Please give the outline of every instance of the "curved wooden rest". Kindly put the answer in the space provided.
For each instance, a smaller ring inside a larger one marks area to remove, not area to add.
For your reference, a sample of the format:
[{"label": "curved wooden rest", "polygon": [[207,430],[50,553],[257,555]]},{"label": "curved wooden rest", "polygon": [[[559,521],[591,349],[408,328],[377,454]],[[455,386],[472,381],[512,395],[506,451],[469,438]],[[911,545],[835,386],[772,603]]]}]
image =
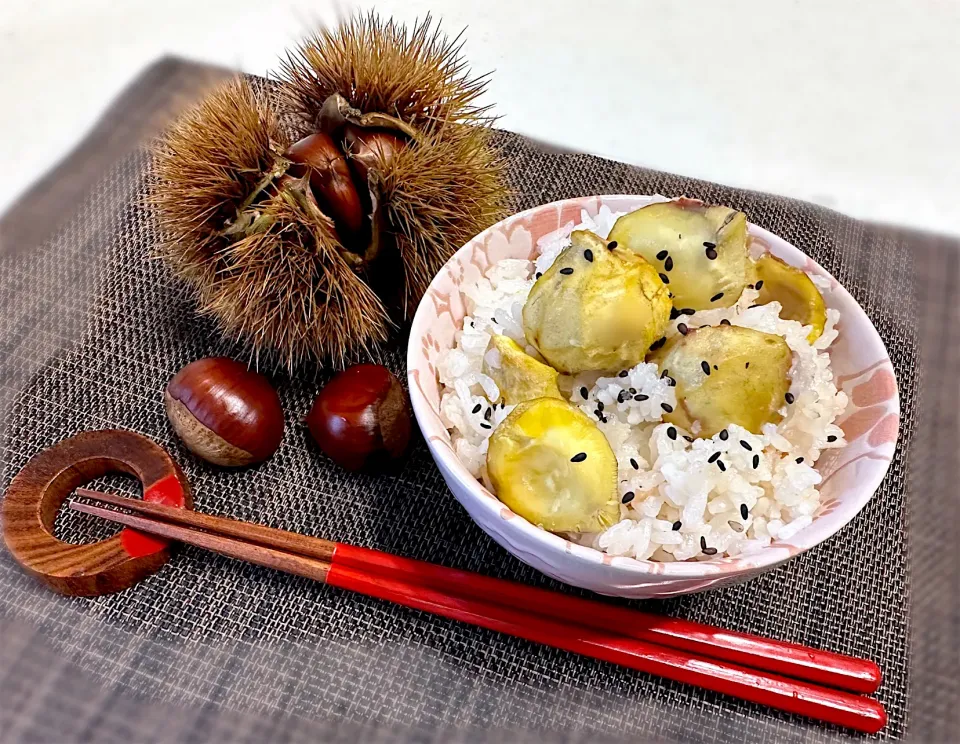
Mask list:
[{"label": "curved wooden rest", "polygon": [[109,472],[124,472],[136,477],[143,483],[143,499],[191,509],[192,499],[188,481],[178,465],[164,449],[146,437],[126,430],[103,430],[83,433],[62,441],[33,457],[11,482],[4,499],[2,510],[4,541],[16,561],[27,571],[60,593],[76,596],[91,596],[121,591],[158,570],[169,558],[169,542],[126,528],[111,538],[93,544],[75,545],[60,541],[53,536],[53,527],[57,512],[69,494],[77,487]]}]

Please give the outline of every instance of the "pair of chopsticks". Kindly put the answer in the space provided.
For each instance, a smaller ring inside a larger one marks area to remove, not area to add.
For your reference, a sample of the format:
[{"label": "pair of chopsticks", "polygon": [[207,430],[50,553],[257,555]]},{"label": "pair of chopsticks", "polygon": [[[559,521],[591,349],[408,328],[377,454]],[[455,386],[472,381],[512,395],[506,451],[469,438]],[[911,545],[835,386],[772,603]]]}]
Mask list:
[{"label": "pair of chopsticks", "polygon": [[870,661],[678,619],[669,618],[380,552],[240,521],[86,489],[77,489],[77,496],[129,510],[131,514],[73,500],[71,508],[116,522],[137,530],[406,606],[775,708],[868,733],[878,732],[886,724],[886,713],[880,702],[862,695],[874,692],[882,680],[878,666]]}]

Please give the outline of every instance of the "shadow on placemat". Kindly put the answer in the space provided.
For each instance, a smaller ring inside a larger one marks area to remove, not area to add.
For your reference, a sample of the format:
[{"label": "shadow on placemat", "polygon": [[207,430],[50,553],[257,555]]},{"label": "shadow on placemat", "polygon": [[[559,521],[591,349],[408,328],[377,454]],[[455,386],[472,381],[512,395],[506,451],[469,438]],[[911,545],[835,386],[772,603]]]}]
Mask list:
[{"label": "shadow on placemat", "polygon": [[[848,733],[731,699],[404,609],[186,548],[155,576],[120,595],[74,600],[50,594],[23,574],[3,551],[0,568],[0,734],[5,740],[188,741],[434,740],[527,738],[809,742],[850,738]],[[225,73],[176,60],[162,60],[129,87],[82,146],[0,220],[0,454],[3,488],[33,453],[80,430],[119,426],[139,431],[166,446],[185,467],[202,509],[554,588],[562,588],[513,559],[476,528],[448,493],[422,442],[399,473],[385,478],[345,474],[328,466],[309,445],[298,420],[316,390],[314,380],[279,379],[289,431],[277,455],[261,467],[240,473],[217,472],[190,457],[170,433],[158,395],[174,371],[197,356],[229,351],[209,324],[195,319],[191,300],[158,263],[143,260],[158,236],[139,206],[148,160],[139,143],[167,121],[177,107]],[[957,502],[957,376],[951,373],[960,361],[960,266],[955,241],[868,225],[811,205],[543,148],[509,132],[497,132],[497,142],[510,162],[517,210],[568,196],[598,193],[685,194],[733,206],[810,254],[846,286],[869,314],[891,352],[901,391],[901,443],[883,486],[862,513],[837,538],[742,586],[643,606],[648,609],[876,659],[886,674],[879,696],[891,717],[882,739],[948,740],[958,728],[958,669]],[[81,525],[65,515],[57,525],[69,539],[81,537]],[[403,352],[388,352],[386,364],[403,373]]]}]

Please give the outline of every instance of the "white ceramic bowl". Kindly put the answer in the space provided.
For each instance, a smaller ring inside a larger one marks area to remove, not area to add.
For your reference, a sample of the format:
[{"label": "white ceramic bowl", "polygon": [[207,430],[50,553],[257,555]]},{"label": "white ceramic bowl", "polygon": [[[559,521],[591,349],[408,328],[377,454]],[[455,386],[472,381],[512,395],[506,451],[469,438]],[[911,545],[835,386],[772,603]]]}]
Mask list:
[{"label": "white ceramic bowl", "polygon": [[791,537],[747,556],[698,562],[661,563],[609,556],[545,531],[513,513],[469,473],[453,452],[449,435],[438,416],[440,393],[434,360],[450,347],[467,311],[459,287],[474,281],[492,264],[504,258],[532,258],[538,238],[566,224],[581,222],[581,209],[594,216],[605,203],[613,212],[631,211],[664,197],[612,195],[577,198],[536,207],[499,222],[464,245],[434,278],[414,317],[408,347],[409,388],[414,412],[430,450],[450,490],[474,520],[490,536],[519,559],[558,580],[604,594],[638,598],[664,597],[737,583],[769,569],[835,535],[864,507],[881,483],[893,455],[898,434],[899,404],[895,375],[883,342],[863,310],[839,283],[804,253],[770,232],[750,224],[750,235],[782,260],[828,278],[831,288],[823,293],[828,306],[840,310],[839,337],[831,349],[832,365],[839,388],[846,392],[851,403],[839,422],[850,444],[841,450],[827,450],[816,465],[823,477],[820,506],[812,523]]}]

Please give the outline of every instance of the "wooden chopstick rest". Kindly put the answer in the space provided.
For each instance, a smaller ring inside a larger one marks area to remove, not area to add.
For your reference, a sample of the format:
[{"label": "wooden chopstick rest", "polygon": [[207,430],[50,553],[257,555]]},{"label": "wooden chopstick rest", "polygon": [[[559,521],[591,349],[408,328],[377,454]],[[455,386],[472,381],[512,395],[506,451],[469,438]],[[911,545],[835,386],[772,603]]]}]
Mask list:
[{"label": "wooden chopstick rest", "polygon": [[188,481],[178,465],[164,449],[144,436],[126,430],[102,430],[82,433],[62,441],[33,457],[12,481],[6,492],[2,508],[4,542],[15,560],[27,571],[60,593],[73,596],[95,596],[124,590],[157,570],[169,559],[169,542],[128,528],[105,540],[91,544],[77,545],[66,543],[53,536],[53,526],[59,508],[75,488],[109,472],[121,472],[136,476],[142,483],[144,500],[192,509],[192,497]]}]

